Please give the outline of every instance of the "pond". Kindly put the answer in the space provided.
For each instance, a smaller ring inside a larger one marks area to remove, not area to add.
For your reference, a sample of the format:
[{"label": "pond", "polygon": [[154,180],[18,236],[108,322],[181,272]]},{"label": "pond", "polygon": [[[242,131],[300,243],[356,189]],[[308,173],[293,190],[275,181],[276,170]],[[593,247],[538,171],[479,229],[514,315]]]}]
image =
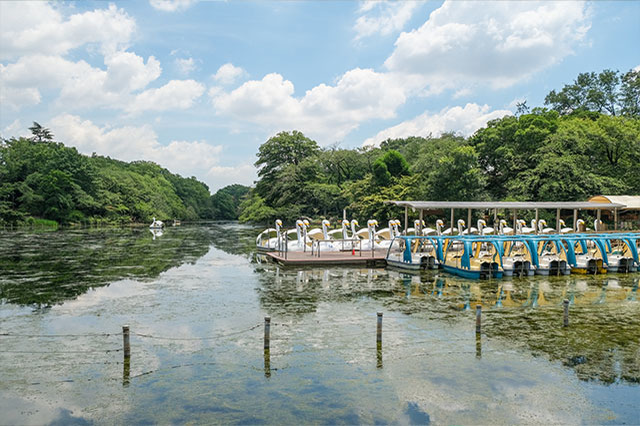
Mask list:
[{"label": "pond", "polygon": [[[278,424],[319,423],[475,424],[502,423],[637,423],[640,397],[640,315],[639,274],[520,278],[475,282],[434,271],[413,276],[385,269],[335,268],[284,269],[253,253],[257,228],[230,222],[169,227],[159,236],[143,228],[72,229],[50,232],[0,232],[0,411],[3,424],[202,423]],[[122,325],[131,327],[131,359],[124,362]],[[264,351],[264,317],[270,316],[270,350]],[[569,327],[563,327],[563,299],[570,299]],[[476,307],[482,305],[482,334],[476,335]],[[376,342],[377,312],[382,312],[382,344]]]}]

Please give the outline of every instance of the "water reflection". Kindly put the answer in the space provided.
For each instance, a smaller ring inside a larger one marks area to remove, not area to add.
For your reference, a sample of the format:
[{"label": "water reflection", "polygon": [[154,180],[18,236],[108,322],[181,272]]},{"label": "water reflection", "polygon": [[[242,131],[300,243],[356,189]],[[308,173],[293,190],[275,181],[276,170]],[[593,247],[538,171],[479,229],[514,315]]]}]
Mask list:
[{"label": "water reflection", "polygon": [[151,230],[151,236],[147,228],[67,229],[43,235],[24,231],[0,233],[0,303],[12,303],[22,305],[31,305],[40,310],[76,297],[92,288],[106,285],[111,282],[126,278],[140,280],[151,279],[163,272],[187,262],[192,263],[208,252],[213,237],[205,228],[184,226],[165,231],[163,237],[161,230]]},{"label": "water reflection", "polygon": [[[414,275],[382,269],[311,268],[297,269],[284,268],[272,263],[261,263],[256,267],[261,285],[259,291],[261,305],[265,311],[284,317],[295,317],[315,312],[324,303],[354,301],[363,297],[378,299],[390,310],[434,320],[463,321],[478,303],[483,306],[483,335],[504,340],[506,346],[524,347],[535,354],[544,354],[553,361],[559,361],[575,370],[579,378],[586,380],[598,380],[608,383],[617,381],[640,382],[640,363],[637,352],[640,345],[640,322],[639,307],[636,301],[639,277],[635,274],[627,275],[584,277],[530,277],[523,279],[488,281],[470,281],[431,271]],[[562,328],[562,306],[564,298],[570,300],[570,327]],[[476,344],[476,357],[482,358],[482,343],[479,335]],[[382,365],[381,346],[378,352],[378,365]]]}]

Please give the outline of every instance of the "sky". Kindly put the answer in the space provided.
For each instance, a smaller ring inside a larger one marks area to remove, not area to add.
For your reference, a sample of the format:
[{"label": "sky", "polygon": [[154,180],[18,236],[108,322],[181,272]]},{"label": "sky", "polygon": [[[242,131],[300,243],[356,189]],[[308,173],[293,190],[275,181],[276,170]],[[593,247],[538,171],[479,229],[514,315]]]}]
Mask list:
[{"label": "sky", "polygon": [[4,138],[27,136],[34,120],[53,132],[55,139],[88,155],[94,153],[125,161],[149,160],[185,177],[193,176],[207,184],[212,192],[232,183],[252,185],[258,173],[254,165],[259,146],[280,131],[299,130],[323,147],[355,148],[399,137],[436,135],[451,131],[468,137],[488,121],[515,112],[517,103],[525,101],[529,107],[543,106],[546,94],[572,82],[580,72],[640,69],[640,1],[512,1],[475,2],[457,1],[204,1],[186,0],[41,2],[1,0],[0,5],[0,135]]}]

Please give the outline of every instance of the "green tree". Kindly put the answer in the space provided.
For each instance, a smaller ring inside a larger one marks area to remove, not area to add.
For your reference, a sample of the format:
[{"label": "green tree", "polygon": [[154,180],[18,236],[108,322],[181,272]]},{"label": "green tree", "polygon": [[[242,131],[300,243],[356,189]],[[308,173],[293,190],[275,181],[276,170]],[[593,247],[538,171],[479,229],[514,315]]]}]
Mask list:
[{"label": "green tree", "polygon": [[409,166],[404,156],[399,152],[395,150],[389,150],[380,158],[386,166],[388,171],[392,176],[396,177],[409,174]]},{"label": "green tree", "polygon": [[306,137],[300,132],[295,130],[292,132],[280,132],[276,136],[272,137],[259,147],[258,155],[258,159],[254,164],[259,168],[258,175],[260,179],[257,183],[256,188],[258,194],[268,202],[272,203],[277,195],[272,189],[277,182],[285,168],[292,165],[297,166],[307,158],[317,156],[319,152],[319,148],[316,142]]},{"label": "green tree", "polygon": [[637,71],[631,70],[621,77],[621,86],[619,98],[621,106],[621,113],[626,116],[635,117],[640,117],[640,70]]},{"label": "green tree", "polygon": [[53,140],[53,135],[49,129],[43,127],[38,123],[34,121],[32,126],[28,128],[33,133],[33,140],[38,142],[49,141]]}]

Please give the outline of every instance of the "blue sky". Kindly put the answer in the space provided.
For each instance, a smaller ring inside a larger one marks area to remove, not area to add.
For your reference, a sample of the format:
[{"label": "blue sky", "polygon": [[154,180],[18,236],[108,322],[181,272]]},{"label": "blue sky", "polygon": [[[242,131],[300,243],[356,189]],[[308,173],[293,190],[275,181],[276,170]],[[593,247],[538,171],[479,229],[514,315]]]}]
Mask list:
[{"label": "blue sky", "polygon": [[251,184],[256,179],[255,154],[262,143],[279,131],[300,130],[323,146],[357,147],[395,137],[436,135],[449,130],[468,136],[489,120],[514,112],[516,103],[525,100],[529,106],[542,106],[545,94],[572,81],[580,72],[616,69],[623,72],[640,67],[640,2],[545,1],[541,2],[390,1],[370,2],[330,1],[227,1],[159,0],[127,2],[33,2],[0,0],[0,132],[3,137],[26,135],[33,120],[51,129],[58,140],[87,154],[96,153],[127,161],[148,159],[184,176],[194,176],[208,184],[212,192],[231,183]]}]

